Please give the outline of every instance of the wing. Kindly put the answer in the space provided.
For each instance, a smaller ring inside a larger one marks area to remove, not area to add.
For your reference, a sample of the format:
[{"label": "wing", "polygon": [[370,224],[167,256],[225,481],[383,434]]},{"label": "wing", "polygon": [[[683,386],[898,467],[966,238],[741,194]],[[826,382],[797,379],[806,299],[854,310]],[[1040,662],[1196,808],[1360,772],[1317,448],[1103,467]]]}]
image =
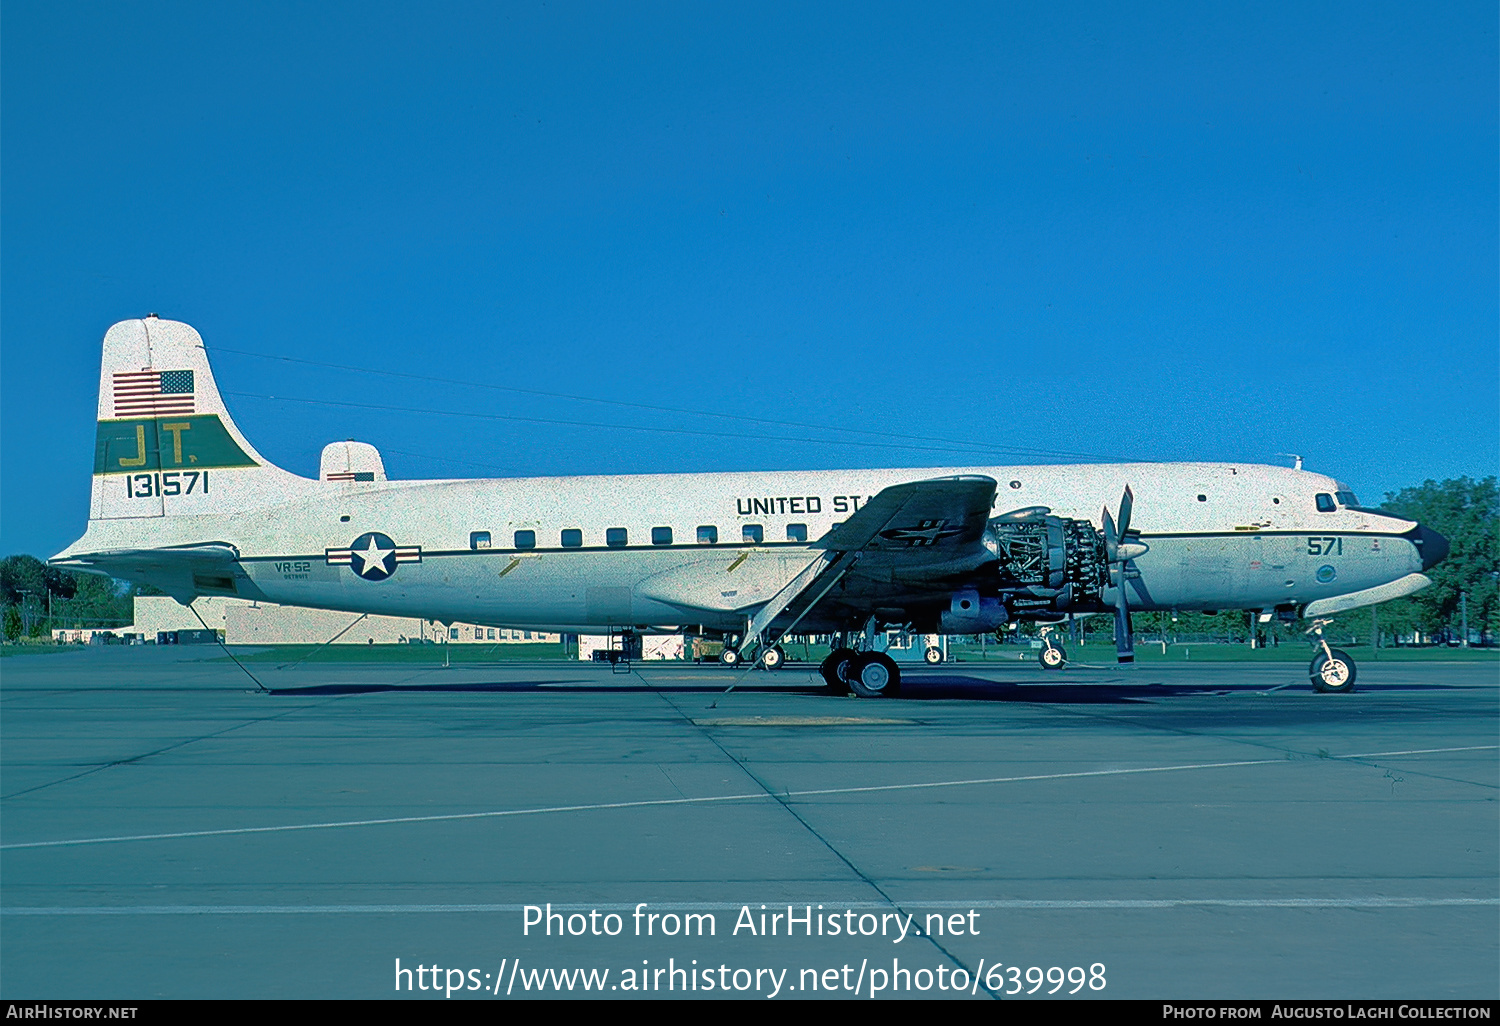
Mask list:
[{"label": "wing", "polygon": [[815,543],[817,547],[839,552],[893,553],[918,562],[946,561],[956,553],[975,548],[979,544],[993,506],[997,483],[989,477],[961,476],[900,484],[884,489],[847,520],[837,525]]},{"label": "wing", "polygon": [[201,544],[151,549],[119,549],[80,554],[48,561],[52,565],[110,576],[156,587],[186,604],[199,594],[237,594],[235,579],[244,576],[238,565],[239,553],[234,546],[224,543]]},{"label": "wing", "polygon": [[852,611],[872,604],[847,594],[849,584],[863,579],[867,587],[854,587],[855,595],[871,587],[889,596],[898,580],[904,589],[972,570],[991,556],[981,542],[995,498],[996,481],[983,476],[961,476],[906,483],[886,488],[845,521],[837,525],[814,544],[825,552],[796,575],[748,621],[742,652],[756,644],[762,631],[777,623],[776,635],[788,633],[809,616],[840,582],[846,585],[836,604]]}]

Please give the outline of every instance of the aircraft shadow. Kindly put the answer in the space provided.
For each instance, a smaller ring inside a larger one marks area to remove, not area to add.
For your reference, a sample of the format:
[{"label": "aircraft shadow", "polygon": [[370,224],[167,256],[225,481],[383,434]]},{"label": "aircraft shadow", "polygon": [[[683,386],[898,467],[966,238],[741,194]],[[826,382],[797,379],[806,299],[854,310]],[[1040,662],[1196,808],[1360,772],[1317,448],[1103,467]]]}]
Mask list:
[{"label": "aircraft shadow", "polygon": [[[387,693],[392,692],[422,693],[441,692],[480,693],[534,692],[546,690],[557,693],[616,694],[643,693],[720,694],[730,685],[672,685],[660,686],[636,684],[602,685],[573,680],[543,680],[537,681],[464,683],[460,684],[360,684],[354,683],[315,685],[289,688],[268,688],[272,695],[289,697]],[[752,685],[742,685],[734,687],[734,692],[778,694],[804,693],[809,694],[823,693],[824,689],[817,687],[795,687]]]},{"label": "aircraft shadow", "polygon": [[[1197,697],[1237,694],[1262,694],[1272,691],[1309,692],[1313,690],[1310,682],[1293,678],[1290,684],[1229,684],[1144,682],[1140,683],[1108,682],[1042,683],[995,680],[962,675],[925,675],[904,678],[900,698],[908,700],[962,699],[971,701],[1014,702],[1065,705],[1088,705],[1153,702],[1164,698]],[[1433,684],[1382,684],[1359,687],[1362,693],[1467,690],[1463,685]],[[1326,696],[1336,700],[1339,696]]]},{"label": "aircraft shadow", "polygon": [[[1246,684],[1102,683],[1049,684],[995,680],[956,674],[909,677],[903,681],[899,701],[961,700],[965,701],[1065,705],[1146,704],[1166,698],[1265,693],[1273,687]],[[555,693],[616,694],[647,693],[714,695],[723,693],[730,684],[631,684],[605,685],[570,679],[524,681],[417,684],[337,683],[268,689],[274,697],[316,697],[392,693],[522,693],[548,691]],[[739,684],[734,689],[735,694],[830,695],[822,686]],[[1466,690],[1464,685],[1430,684],[1383,684],[1361,687],[1364,693]],[[1276,690],[1312,691],[1310,683],[1296,682]],[[1328,696],[1330,701],[1340,701],[1340,696]]]}]

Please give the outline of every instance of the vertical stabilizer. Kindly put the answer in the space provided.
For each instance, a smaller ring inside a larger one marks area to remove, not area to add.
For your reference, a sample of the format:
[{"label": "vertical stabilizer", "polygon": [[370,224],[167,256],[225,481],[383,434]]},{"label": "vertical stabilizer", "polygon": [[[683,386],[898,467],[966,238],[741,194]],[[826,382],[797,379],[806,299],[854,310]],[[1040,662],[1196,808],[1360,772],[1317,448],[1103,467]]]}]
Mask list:
[{"label": "vertical stabilizer", "polygon": [[309,482],[269,464],[243,436],[230,417],[217,388],[201,337],[190,325],[154,317],[118,322],[107,331],[103,345],[91,510],[93,521],[203,514],[263,505],[302,490]]}]

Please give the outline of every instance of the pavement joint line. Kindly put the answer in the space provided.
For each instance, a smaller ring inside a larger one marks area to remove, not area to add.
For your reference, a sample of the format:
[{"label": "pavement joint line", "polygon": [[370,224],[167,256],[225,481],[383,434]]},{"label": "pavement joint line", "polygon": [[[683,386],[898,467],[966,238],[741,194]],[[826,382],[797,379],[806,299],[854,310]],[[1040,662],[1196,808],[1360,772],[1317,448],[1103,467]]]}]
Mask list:
[{"label": "pavement joint line", "polygon": [[[1188,898],[1134,899],[992,899],[957,902],[967,908],[994,910],[1149,910],[1202,907],[1241,909],[1386,909],[1500,906],[1500,897],[1467,898],[1362,896],[1326,897],[1236,899]],[[247,915],[519,913],[535,903],[400,903],[394,904],[88,906],[62,907],[28,906],[0,909],[0,916]],[[956,902],[920,901],[883,902],[847,901],[833,904],[854,911],[885,910],[897,907],[916,911],[951,910]],[[649,908],[660,911],[735,911],[745,906],[769,903],[758,900],[739,902],[651,902]],[[552,904],[553,911],[568,913],[584,911],[632,911],[636,903],[587,904]]]},{"label": "pavement joint line", "polygon": [[[1427,754],[1451,751],[1486,750],[1500,746],[1472,746],[1455,748],[1396,751],[1335,756],[1321,755],[1290,748],[1278,743],[1246,737],[1155,724],[1124,716],[1069,708],[1059,708],[1059,713],[1085,719],[1101,721],[1199,739],[1208,739],[1265,750],[1281,752],[1289,759],[1321,758],[1351,760],[1404,755]],[[1415,770],[1405,770],[1419,775],[1455,783],[1494,788],[1494,786],[1436,774],[1425,774]],[[1050,705],[1038,703],[1038,707],[1052,709]]]},{"label": "pavement joint line", "polygon": [[[91,766],[76,773],[40,784],[0,797],[0,801],[8,801],[49,788],[83,778],[115,767],[137,763],[203,741],[215,739],[244,728],[284,718],[298,710],[290,709],[285,711],[241,721],[216,731],[183,739],[157,749]],[[0,844],[0,851],[6,846]]]},{"label": "pavement joint line", "polygon": [[[371,826],[516,817],[530,815],[748,801],[784,801],[788,799],[1012,783],[1119,776],[1212,769],[1291,764],[1294,760],[1283,758],[1082,771],[959,780],[799,790],[773,794],[768,791],[742,794],[597,803],[502,810],[251,827],[243,827],[0,844],[0,851],[116,843]],[[1383,756],[1500,749],[1500,744],[1446,749],[1393,751],[1352,756],[1329,756],[1315,761],[1336,761]],[[1304,757],[1301,761],[1314,761],[1316,757]]]},{"label": "pavement joint line", "polygon": [[1336,756],[1331,758],[1350,759],[1401,756],[1406,755],[1443,753],[1467,751],[1493,750],[1500,749],[1500,745],[1483,745],[1481,746],[1465,746],[1459,747],[1382,752],[1360,753]]},{"label": "pavement joint line", "polygon": [[[670,697],[658,691],[659,696],[758,786],[767,792],[777,804],[852,872],[866,886],[899,911],[904,911],[900,902],[891,896],[884,887],[855,863],[853,859],[831,841],[791,804],[789,794],[785,797],[779,795],[741,759],[731,752],[720,739],[705,729],[704,725],[682,711]],[[979,984],[979,972],[950,951],[946,945],[930,934],[925,941],[955,966],[966,970],[974,976],[976,991]],[[993,999],[1000,996],[987,984],[984,989]],[[637,670],[634,675],[649,685],[649,681]],[[716,698],[709,708],[716,709],[720,699]],[[725,691],[721,698],[728,695],[732,688]]]}]

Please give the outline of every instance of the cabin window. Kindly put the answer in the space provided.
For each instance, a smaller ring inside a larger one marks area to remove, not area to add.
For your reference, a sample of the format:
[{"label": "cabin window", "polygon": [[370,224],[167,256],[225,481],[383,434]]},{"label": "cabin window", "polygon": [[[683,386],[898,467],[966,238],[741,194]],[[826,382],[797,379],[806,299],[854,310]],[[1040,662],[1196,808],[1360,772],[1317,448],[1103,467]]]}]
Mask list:
[{"label": "cabin window", "polygon": [[758,524],[745,524],[742,528],[742,538],[745,543],[756,544],[762,543],[764,534],[763,526]]},{"label": "cabin window", "polygon": [[1320,512],[1333,512],[1337,509],[1333,496],[1326,493],[1318,493],[1315,498],[1316,509]]},{"label": "cabin window", "polygon": [[716,526],[703,525],[697,527],[696,532],[697,540],[698,544],[714,545],[718,543],[718,532]]},{"label": "cabin window", "polygon": [[460,630],[456,627],[449,628],[449,636],[450,640],[458,640],[460,635]]},{"label": "cabin window", "polygon": [[671,545],[673,541],[673,535],[672,528],[668,527],[653,527],[651,531],[651,541],[653,545]]},{"label": "cabin window", "polygon": [[470,533],[470,546],[472,550],[489,549],[491,546],[491,533],[487,531],[476,531]]},{"label": "cabin window", "polygon": [[475,640],[484,640],[483,635],[483,628],[479,627],[475,627],[474,630]]},{"label": "cabin window", "polygon": [[1357,507],[1359,503],[1354,493],[1347,491],[1339,491],[1335,493],[1335,499],[1339,505],[1347,507]]},{"label": "cabin window", "polygon": [[625,547],[628,543],[628,538],[627,529],[620,527],[608,528],[606,531],[606,544],[611,547]]},{"label": "cabin window", "polygon": [[580,529],[565,529],[561,531],[561,545],[566,548],[568,547],[577,548],[582,546],[582,533]]},{"label": "cabin window", "polygon": [[487,640],[495,640],[495,630],[491,628],[487,630]]},{"label": "cabin window", "polygon": [[532,635],[530,631],[525,631],[524,636],[525,640],[532,640]]},{"label": "cabin window", "polygon": [[1196,498],[1198,502],[1206,502],[1207,498],[1205,494],[1197,494]]},{"label": "cabin window", "polygon": [[805,524],[796,523],[787,525],[786,532],[788,541],[797,542],[806,542],[807,538],[807,528]]},{"label": "cabin window", "polygon": [[514,533],[514,546],[518,549],[531,549],[536,547],[536,538],[535,531],[531,530],[519,530]]}]

